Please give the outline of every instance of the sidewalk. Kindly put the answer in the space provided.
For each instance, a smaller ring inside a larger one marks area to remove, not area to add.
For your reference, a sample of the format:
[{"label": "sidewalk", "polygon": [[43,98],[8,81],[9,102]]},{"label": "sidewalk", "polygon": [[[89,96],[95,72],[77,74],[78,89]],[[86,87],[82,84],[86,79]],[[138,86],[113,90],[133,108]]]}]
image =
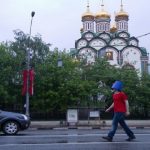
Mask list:
[{"label": "sidewalk", "polygon": [[[76,125],[75,123],[69,124],[65,121],[31,121],[31,123],[30,128],[35,129],[59,129],[57,128],[62,129],[91,129],[98,128],[107,129],[111,127],[112,120],[89,120],[91,121],[86,120],[82,120],[82,122],[80,119]],[[128,127],[135,128],[150,128],[150,120],[126,120],[126,123],[130,126]]]}]

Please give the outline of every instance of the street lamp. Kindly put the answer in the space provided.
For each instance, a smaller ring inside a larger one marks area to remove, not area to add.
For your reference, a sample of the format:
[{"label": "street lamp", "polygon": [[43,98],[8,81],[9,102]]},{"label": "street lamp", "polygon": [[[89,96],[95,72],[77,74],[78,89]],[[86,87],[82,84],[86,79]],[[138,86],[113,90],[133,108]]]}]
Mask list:
[{"label": "street lamp", "polygon": [[30,116],[29,105],[29,77],[30,63],[30,40],[31,34],[32,24],[33,18],[35,14],[35,13],[33,10],[31,13],[31,21],[30,25],[29,38],[29,48],[27,50],[27,84],[26,88],[27,86],[26,91],[26,109],[25,114],[28,116]]}]

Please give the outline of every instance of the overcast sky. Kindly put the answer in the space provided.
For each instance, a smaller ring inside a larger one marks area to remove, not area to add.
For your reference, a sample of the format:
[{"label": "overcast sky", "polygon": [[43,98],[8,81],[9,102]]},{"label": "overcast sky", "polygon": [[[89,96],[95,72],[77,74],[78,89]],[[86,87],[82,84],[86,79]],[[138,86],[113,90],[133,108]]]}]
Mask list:
[{"label": "overcast sky", "polygon": [[[80,39],[80,29],[82,26],[81,17],[84,12],[86,12],[87,0],[0,0],[1,4],[0,15],[0,42],[13,40],[14,38],[13,30],[19,29],[26,33],[29,33],[31,14],[32,11],[35,11],[35,15],[33,19],[32,32],[33,37],[38,33],[42,35],[43,40],[47,43],[53,43],[52,48],[57,47],[61,50],[65,48],[69,49],[74,47],[75,40]],[[124,9],[129,15],[129,32],[131,36],[139,36],[150,32],[150,9],[149,0],[123,0]],[[111,14],[112,24],[114,21],[114,12],[118,12],[120,10],[120,6],[121,0],[104,0],[105,10]],[[90,9],[94,14],[101,10],[101,0],[90,0]],[[140,44],[141,47],[145,47],[150,53],[150,35],[148,35],[143,37],[139,38]]]}]

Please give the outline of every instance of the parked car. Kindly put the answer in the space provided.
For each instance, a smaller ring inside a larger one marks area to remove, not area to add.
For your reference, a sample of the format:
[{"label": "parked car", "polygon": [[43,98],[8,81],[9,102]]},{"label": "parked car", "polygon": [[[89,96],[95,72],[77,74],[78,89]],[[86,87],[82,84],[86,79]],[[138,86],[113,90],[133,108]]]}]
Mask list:
[{"label": "parked car", "polygon": [[14,135],[18,133],[18,131],[27,129],[30,125],[30,118],[23,114],[11,112],[4,111],[0,110],[0,130],[5,134],[10,135]]}]

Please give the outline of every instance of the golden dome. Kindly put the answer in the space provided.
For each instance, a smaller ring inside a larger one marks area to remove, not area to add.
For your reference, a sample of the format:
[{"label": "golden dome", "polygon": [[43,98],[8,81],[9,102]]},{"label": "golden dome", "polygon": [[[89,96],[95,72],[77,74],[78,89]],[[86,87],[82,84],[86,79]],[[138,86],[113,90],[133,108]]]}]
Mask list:
[{"label": "golden dome", "polygon": [[115,33],[117,30],[116,24],[112,24],[114,25],[110,28],[110,31],[111,33]]},{"label": "golden dome", "polygon": [[103,10],[104,11],[101,11],[97,13],[96,13],[95,17],[98,18],[110,18],[110,17],[109,13]]},{"label": "golden dome", "polygon": [[81,26],[80,31],[83,31],[83,27],[82,28]]},{"label": "golden dome", "polygon": [[80,31],[80,33],[83,33],[83,28],[81,28]]},{"label": "golden dome", "polygon": [[82,18],[86,17],[90,17],[94,18],[94,14],[91,12],[90,11],[89,6],[89,2],[87,6],[87,11],[86,12],[82,14]]},{"label": "golden dome", "polygon": [[93,13],[89,12],[86,12],[82,14],[82,17],[91,17],[89,16],[94,17]]},{"label": "golden dome", "polygon": [[117,13],[116,16],[117,17],[128,17],[129,16],[128,13],[122,10],[119,10],[121,11]]},{"label": "golden dome", "polygon": [[95,17],[98,18],[106,18],[106,19],[111,17],[109,13],[106,11],[105,11],[103,7],[104,7],[103,3],[101,6],[101,11],[97,13],[96,13]]},{"label": "golden dome", "polygon": [[129,16],[128,13],[123,10],[123,5],[121,0],[121,7],[120,11],[116,14],[116,17],[128,17]]}]

